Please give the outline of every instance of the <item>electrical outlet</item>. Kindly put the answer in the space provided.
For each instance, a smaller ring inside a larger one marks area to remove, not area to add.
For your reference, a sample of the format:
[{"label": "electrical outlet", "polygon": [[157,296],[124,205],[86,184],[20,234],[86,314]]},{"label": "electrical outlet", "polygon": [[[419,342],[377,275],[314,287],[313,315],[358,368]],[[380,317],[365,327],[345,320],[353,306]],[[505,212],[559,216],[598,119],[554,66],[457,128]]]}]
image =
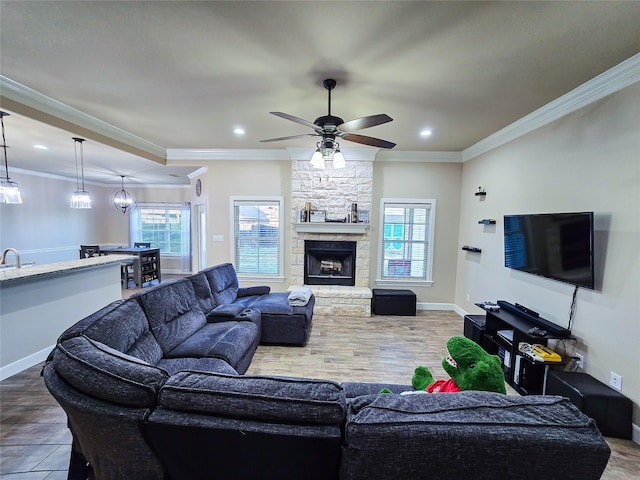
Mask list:
[{"label": "electrical outlet", "polygon": [[615,389],[619,391],[621,391],[622,387],[622,376],[612,371],[610,374],[610,386]]},{"label": "electrical outlet", "polygon": [[574,357],[576,357],[576,366],[581,369],[584,369],[584,355],[580,353],[576,352],[574,352]]},{"label": "electrical outlet", "polygon": [[466,301],[469,302],[470,300],[470,294],[467,294],[466,297]]}]

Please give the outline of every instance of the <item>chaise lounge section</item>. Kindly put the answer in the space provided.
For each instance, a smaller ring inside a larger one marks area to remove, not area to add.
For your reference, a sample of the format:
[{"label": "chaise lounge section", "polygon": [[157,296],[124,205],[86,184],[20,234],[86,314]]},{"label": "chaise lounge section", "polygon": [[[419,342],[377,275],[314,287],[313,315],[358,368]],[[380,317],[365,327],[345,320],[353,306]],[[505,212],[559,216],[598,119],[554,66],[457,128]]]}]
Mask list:
[{"label": "chaise lounge section", "polygon": [[[259,342],[300,345],[307,342],[313,311],[313,299],[304,307],[285,308],[286,296],[271,293],[264,287],[238,288],[227,263],[189,277],[146,289],[127,300],[114,302],[68,329],[61,336],[43,371],[46,386],[67,413],[73,438],[69,478],[109,480],[132,478],[144,480],[259,479],[371,480],[407,475],[417,479],[492,478],[530,478],[543,474],[547,479],[576,478],[598,480],[607,463],[610,452],[594,422],[563,397],[512,397],[484,392],[420,395],[378,395],[381,385],[362,383],[337,383],[329,380],[245,375]],[[276,335],[289,324],[296,334]],[[392,384],[391,390],[397,393],[412,387]],[[256,306],[271,306],[265,316]],[[294,317],[288,324],[286,311]]]}]

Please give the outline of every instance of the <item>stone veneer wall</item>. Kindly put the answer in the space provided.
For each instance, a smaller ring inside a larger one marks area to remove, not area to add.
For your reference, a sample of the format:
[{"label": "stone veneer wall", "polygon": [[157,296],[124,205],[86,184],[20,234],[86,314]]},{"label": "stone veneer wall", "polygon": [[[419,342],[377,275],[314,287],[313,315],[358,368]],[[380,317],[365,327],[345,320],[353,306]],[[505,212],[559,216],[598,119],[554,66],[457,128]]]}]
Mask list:
[{"label": "stone veneer wall", "polygon": [[[326,217],[332,219],[344,218],[349,213],[352,203],[358,203],[358,210],[367,210],[371,213],[373,178],[373,165],[371,161],[347,161],[347,165],[344,169],[333,170],[329,161],[326,170],[319,170],[312,167],[307,160],[293,160],[292,165],[292,217],[294,223],[299,221],[299,217],[295,218],[297,212],[303,209],[306,202],[310,202],[313,210],[326,210]],[[308,233],[296,231],[292,226],[291,276],[293,285],[304,285],[304,240],[357,241],[355,287],[310,285],[316,297],[316,313],[323,315],[351,315],[370,316],[371,291],[368,287],[370,266],[371,246],[369,229],[363,234]]]}]

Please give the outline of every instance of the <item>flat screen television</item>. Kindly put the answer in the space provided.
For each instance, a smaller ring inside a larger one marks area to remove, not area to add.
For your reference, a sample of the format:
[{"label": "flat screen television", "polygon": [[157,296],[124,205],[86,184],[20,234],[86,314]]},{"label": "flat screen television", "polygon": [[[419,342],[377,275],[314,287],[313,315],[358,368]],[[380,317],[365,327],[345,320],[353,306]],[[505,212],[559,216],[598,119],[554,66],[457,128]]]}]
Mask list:
[{"label": "flat screen television", "polygon": [[504,240],[505,266],[514,269],[572,284],[581,287],[594,289],[594,235],[593,212],[504,215]]}]

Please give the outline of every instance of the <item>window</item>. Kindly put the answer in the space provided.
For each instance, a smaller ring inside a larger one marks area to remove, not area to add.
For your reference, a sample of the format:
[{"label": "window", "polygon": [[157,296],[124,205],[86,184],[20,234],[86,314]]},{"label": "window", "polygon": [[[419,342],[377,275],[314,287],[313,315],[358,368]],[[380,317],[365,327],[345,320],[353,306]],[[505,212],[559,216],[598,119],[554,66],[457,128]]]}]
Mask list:
[{"label": "window", "polygon": [[283,256],[282,207],[282,197],[257,198],[245,197],[232,197],[231,201],[232,235],[232,256],[235,268],[239,277],[269,277],[280,278],[283,273]]},{"label": "window", "polygon": [[162,254],[179,256],[190,255],[190,203],[180,204],[161,204],[141,203],[135,211],[130,215],[130,241],[132,245],[136,242],[150,242],[152,248],[159,248]]},{"label": "window", "polygon": [[391,283],[409,283],[431,285],[432,281],[432,264],[433,236],[435,213],[435,200],[427,200],[381,199],[381,220],[380,239],[378,284]]}]

